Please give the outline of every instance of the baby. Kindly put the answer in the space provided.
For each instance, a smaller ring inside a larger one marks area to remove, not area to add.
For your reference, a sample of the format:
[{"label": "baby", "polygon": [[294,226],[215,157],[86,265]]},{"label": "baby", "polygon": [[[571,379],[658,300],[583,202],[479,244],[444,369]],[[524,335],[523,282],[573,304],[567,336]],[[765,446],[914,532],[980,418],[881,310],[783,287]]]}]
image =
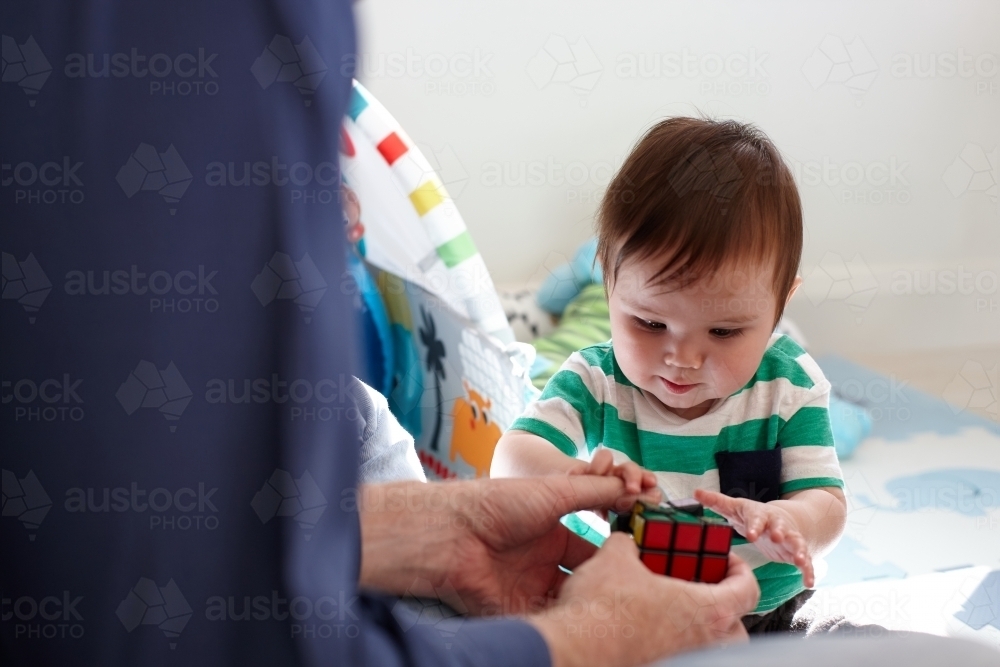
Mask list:
[{"label": "baby", "polygon": [[734,539],[733,551],[753,567],[762,591],[759,607],[743,621],[750,632],[786,630],[814,584],[813,559],[834,546],[845,524],[846,502],[828,414],[830,385],[812,358],[788,337],[773,333],[785,307],[802,280],[797,275],[803,236],[800,200],[790,172],[772,142],[754,127],[735,122],[675,117],[658,123],[642,137],[610,184],[598,212],[598,258],[603,268],[611,321],[611,341],[575,352],[498,442],[490,473],[494,476],[526,476],[556,473],[618,475],[629,493],[656,495],[659,487],[672,499],[693,497],[731,522],[744,539]]}]

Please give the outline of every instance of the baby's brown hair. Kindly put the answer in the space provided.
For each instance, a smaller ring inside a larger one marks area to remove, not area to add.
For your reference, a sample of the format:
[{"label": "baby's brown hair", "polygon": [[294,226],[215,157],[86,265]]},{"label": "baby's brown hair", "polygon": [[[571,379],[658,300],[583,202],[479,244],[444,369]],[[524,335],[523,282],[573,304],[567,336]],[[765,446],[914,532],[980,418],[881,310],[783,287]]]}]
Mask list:
[{"label": "baby's brown hair", "polygon": [[605,286],[610,290],[622,264],[629,259],[640,261],[663,257],[661,267],[652,280],[670,286],[683,287],[716,274],[722,267],[773,267],[771,290],[777,301],[776,326],[797,273],[801,255],[803,231],[800,199],[791,173],[773,143],[755,126],[738,122],[679,117],[660,121],[641,138],[609,185],[599,209],[597,219],[598,246],[597,255],[603,269]]}]

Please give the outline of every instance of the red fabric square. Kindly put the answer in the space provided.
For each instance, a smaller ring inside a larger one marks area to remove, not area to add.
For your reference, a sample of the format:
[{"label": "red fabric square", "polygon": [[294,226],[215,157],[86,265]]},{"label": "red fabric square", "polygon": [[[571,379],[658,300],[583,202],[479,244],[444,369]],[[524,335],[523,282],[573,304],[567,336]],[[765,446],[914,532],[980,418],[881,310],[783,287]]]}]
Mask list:
[{"label": "red fabric square", "polygon": [[727,570],[728,558],[721,556],[705,555],[702,558],[698,580],[702,582],[711,583],[717,583],[723,579]]},{"label": "red fabric square", "polygon": [[652,520],[647,520],[644,530],[644,548],[666,550],[670,548],[670,541],[674,524],[672,522]]},{"label": "red fabric square", "polygon": [[698,558],[697,554],[679,553],[673,554],[669,575],[673,577],[689,581],[694,581],[698,563]]},{"label": "red fabric square", "polygon": [[648,569],[657,574],[664,575],[666,574],[667,566],[667,554],[656,553],[641,551],[640,556],[641,561],[646,565]]},{"label": "red fabric square", "polygon": [[376,146],[378,150],[390,166],[401,156],[407,152],[408,148],[395,132],[392,132]]},{"label": "red fabric square", "polygon": [[705,553],[719,554],[728,554],[730,547],[732,531],[731,526],[717,525],[708,525],[706,531],[704,550]]},{"label": "red fabric square", "polygon": [[674,545],[674,550],[698,553],[701,547],[702,524],[677,523],[676,526],[676,537]]}]

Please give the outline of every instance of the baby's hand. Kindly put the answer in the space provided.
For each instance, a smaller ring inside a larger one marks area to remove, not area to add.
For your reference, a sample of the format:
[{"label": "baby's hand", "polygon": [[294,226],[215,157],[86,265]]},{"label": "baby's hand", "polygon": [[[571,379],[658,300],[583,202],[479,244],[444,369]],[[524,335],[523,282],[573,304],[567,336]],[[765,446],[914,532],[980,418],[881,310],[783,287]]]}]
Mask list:
[{"label": "baby's hand", "polygon": [[806,542],[791,516],[779,506],[769,503],[764,503],[743,498],[734,498],[715,492],[698,489],[694,492],[695,499],[724,517],[749,541],[754,543],[761,552],[773,561],[795,564],[802,572],[805,586],[811,589],[815,582],[812,559],[808,551]]},{"label": "baby's hand", "polygon": [[625,484],[626,494],[634,496],[649,496],[651,500],[659,500],[659,493],[657,489],[657,479],[654,473],[643,468],[631,461],[616,465],[614,463],[612,452],[607,449],[600,449],[595,454],[590,462],[584,467],[574,471],[574,474],[586,474],[604,476],[616,476],[622,479]]}]

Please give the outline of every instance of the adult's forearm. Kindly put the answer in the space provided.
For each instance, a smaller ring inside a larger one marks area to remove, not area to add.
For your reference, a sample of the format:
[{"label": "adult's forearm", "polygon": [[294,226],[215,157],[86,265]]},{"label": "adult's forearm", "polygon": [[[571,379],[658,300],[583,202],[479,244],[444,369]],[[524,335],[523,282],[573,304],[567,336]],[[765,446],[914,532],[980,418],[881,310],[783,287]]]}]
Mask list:
[{"label": "adult's forearm", "polygon": [[[428,484],[417,482],[362,485],[359,492],[359,506],[362,548],[360,586],[395,594],[434,595],[435,590],[446,578],[459,532],[456,528],[464,490],[468,491],[466,481]],[[420,590],[430,585],[432,590]]]}]

